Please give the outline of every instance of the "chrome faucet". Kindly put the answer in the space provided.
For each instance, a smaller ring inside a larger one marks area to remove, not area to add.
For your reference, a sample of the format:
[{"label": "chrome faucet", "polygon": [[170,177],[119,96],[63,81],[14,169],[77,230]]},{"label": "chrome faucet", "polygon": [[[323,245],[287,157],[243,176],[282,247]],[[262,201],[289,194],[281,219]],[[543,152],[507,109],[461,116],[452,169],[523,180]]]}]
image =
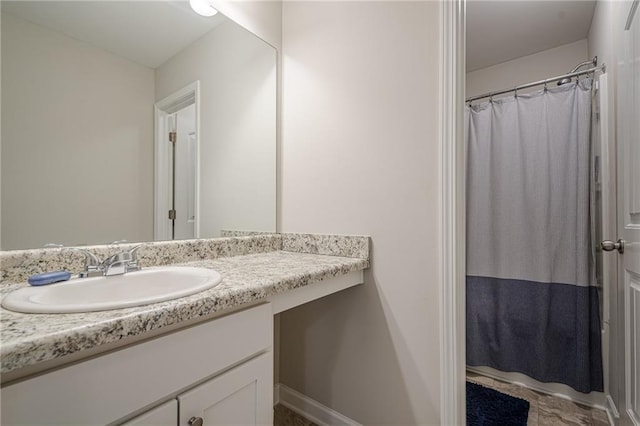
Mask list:
[{"label": "chrome faucet", "polygon": [[118,253],[106,259],[101,264],[104,276],[117,275],[140,270],[140,268],[137,257],[137,251],[143,245],[138,245],[129,250]]},{"label": "chrome faucet", "polygon": [[129,272],[141,270],[137,257],[137,250],[144,245],[140,244],[129,250],[118,253],[109,257],[102,262],[96,255],[85,249],[77,248],[70,248],[85,254],[85,270],[79,273],[79,277],[83,278],[99,276],[107,276],[123,274]]}]

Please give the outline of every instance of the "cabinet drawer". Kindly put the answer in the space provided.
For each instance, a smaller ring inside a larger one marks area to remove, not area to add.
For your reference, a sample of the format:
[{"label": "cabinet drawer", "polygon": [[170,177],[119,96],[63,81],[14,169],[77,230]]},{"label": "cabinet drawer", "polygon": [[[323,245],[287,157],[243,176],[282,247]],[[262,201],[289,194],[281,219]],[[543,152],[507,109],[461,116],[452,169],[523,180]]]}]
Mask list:
[{"label": "cabinet drawer", "polygon": [[2,410],[1,421],[2,425],[23,424],[105,424],[115,421],[221,371],[267,349],[272,345],[273,331],[271,305],[264,304],[252,308],[137,344],[2,388],[1,393]]}]

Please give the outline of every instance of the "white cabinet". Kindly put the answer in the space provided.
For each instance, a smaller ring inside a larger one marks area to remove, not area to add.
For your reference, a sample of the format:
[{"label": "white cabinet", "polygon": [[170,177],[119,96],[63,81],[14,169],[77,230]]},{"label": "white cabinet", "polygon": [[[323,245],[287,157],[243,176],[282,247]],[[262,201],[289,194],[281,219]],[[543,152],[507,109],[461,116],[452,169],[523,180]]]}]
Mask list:
[{"label": "white cabinet", "polygon": [[[273,318],[271,305],[267,303],[147,340],[37,376],[3,386],[0,392],[2,410],[0,422],[3,426],[16,425],[53,425],[72,424],[93,425],[130,422],[135,425],[150,424],[176,424],[180,412],[180,424],[186,425],[191,416],[206,416],[208,412],[234,413],[243,403],[242,414],[253,413],[258,424],[272,423],[271,410],[273,399],[273,356],[271,348],[273,340]],[[192,406],[199,414],[192,414],[183,421],[183,404],[192,404],[188,401],[205,401]],[[201,389],[218,389],[209,397],[206,391],[196,392]],[[144,407],[152,407],[163,404],[144,413]]]},{"label": "white cabinet", "polygon": [[266,400],[264,396],[268,394],[273,386],[270,371],[272,361],[266,353],[235,368],[224,374],[206,382],[185,393],[178,396],[179,406],[179,426],[189,426],[189,420],[194,417],[203,419],[203,426],[240,425],[245,426],[271,424],[273,420],[273,401]]},{"label": "white cabinet", "polygon": [[148,425],[161,426],[176,426],[178,421],[178,403],[176,399],[174,399],[146,412],[123,424],[123,426],[144,426]]},{"label": "white cabinet", "polygon": [[222,426],[239,425],[246,426],[271,424],[273,420],[272,399],[267,399],[271,393],[273,378],[271,370],[272,366],[272,358],[268,352],[243,363],[238,366],[179,395],[174,399],[150,410],[122,424],[124,426],[192,426],[200,423],[204,426]]}]

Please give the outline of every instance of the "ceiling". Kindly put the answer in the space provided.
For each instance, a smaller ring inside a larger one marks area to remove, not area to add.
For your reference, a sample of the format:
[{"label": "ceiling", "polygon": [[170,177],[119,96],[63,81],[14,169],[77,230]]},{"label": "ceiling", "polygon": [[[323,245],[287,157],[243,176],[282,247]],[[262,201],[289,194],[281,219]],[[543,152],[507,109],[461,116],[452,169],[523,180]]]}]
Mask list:
[{"label": "ceiling", "polygon": [[8,13],[31,22],[65,34],[73,38],[89,43],[147,67],[156,68],[160,65],[211,30],[226,19],[220,14],[207,18],[198,15],[191,10],[188,1],[84,1],[80,0],[66,1],[32,1],[28,0],[14,1],[2,1],[2,13]]},{"label": "ceiling", "polygon": [[[189,8],[188,0],[143,1],[60,1],[2,0],[2,11],[84,41],[151,68],[157,67],[218,25],[225,19],[220,13],[209,19],[198,15]],[[466,52],[467,72],[476,70],[586,38],[595,7],[595,0],[552,1],[548,0],[467,0],[467,37]]]},{"label": "ceiling", "polygon": [[468,0],[466,11],[467,26],[466,31],[466,60],[467,72],[476,70],[566,44],[587,38],[595,7],[596,0],[551,1],[547,0],[495,0],[491,1],[481,0]]}]

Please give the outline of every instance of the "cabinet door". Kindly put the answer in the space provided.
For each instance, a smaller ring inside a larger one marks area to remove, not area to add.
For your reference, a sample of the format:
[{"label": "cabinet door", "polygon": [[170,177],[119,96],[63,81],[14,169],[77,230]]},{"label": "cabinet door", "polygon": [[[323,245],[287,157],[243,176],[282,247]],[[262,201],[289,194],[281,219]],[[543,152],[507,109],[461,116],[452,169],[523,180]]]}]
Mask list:
[{"label": "cabinet door", "polygon": [[150,410],[134,418],[127,422],[122,424],[122,426],[142,426],[146,425],[153,426],[174,426],[177,424],[178,416],[178,405],[177,400],[174,399]]},{"label": "cabinet door", "polygon": [[179,426],[188,426],[190,418],[203,418],[203,426],[220,425],[264,425],[273,423],[273,389],[272,352],[270,351],[242,364],[223,374],[208,381],[185,393],[178,396],[179,406]]}]

